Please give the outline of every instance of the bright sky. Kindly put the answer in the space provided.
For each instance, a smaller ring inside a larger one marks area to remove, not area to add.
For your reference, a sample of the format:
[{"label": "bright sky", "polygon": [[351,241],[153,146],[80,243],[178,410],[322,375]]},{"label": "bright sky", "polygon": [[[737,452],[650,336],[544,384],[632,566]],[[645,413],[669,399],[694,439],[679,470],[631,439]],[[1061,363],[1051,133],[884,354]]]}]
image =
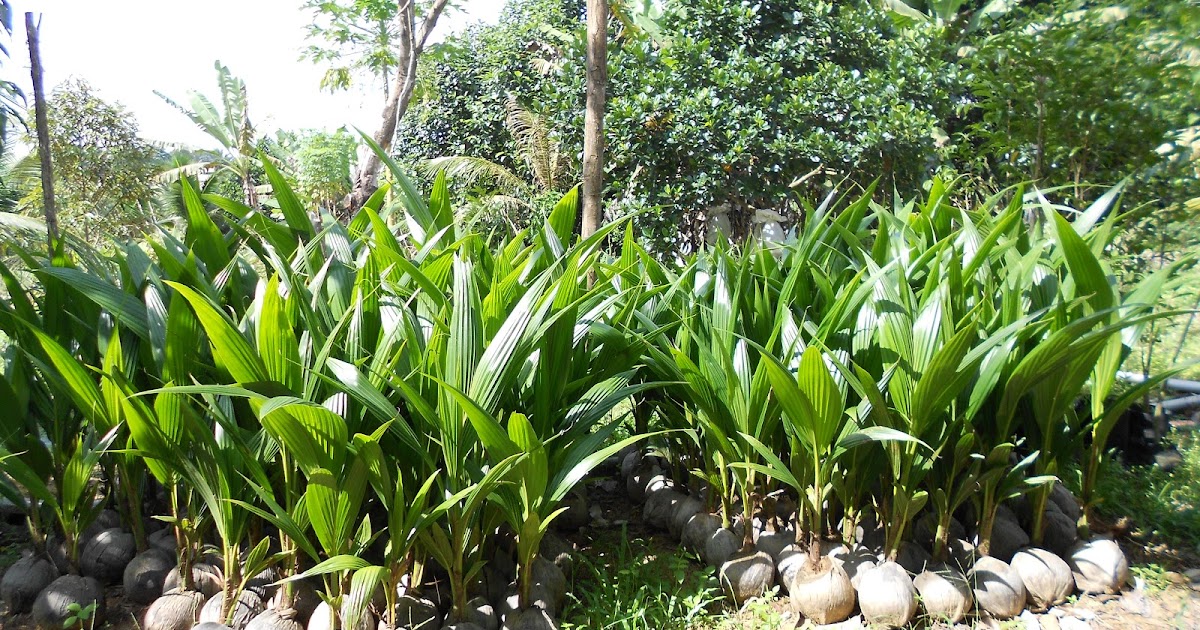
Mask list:
[{"label": "bright sky", "polygon": [[[47,91],[70,77],[85,78],[108,102],[119,102],[136,116],[142,136],[155,141],[181,142],[204,148],[215,148],[211,139],[153,93],[155,89],[186,106],[190,88],[217,99],[215,60],[219,60],[247,84],[251,120],[262,134],[279,129],[358,127],[370,133],[377,127],[384,100],[381,86],[364,84],[352,91],[332,95],[318,90],[323,68],[299,59],[311,13],[300,9],[302,0],[11,0],[14,30],[0,76],[17,82],[29,96],[32,115],[32,92],[23,13],[41,13],[41,53]],[[442,16],[434,37],[457,31],[476,21],[495,22],[504,0],[463,0],[461,10]]]}]

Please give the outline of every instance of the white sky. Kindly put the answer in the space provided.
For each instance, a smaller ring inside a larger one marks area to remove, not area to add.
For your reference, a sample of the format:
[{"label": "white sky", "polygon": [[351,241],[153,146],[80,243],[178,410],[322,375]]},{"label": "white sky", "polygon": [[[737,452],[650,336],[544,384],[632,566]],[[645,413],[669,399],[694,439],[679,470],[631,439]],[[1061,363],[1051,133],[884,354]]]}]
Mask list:
[{"label": "white sky", "polygon": [[[299,59],[311,13],[300,9],[302,0],[11,0],[14,30],[0,76],[18,83],[29,97],[32,116],[32,92],[23,13],[42,13],[40,47],[47,91],[72,76],[86,79],[106,101],[122,103],[136,118],[142,136],[150,140],[182,143],[212,149],[216,143],[153,93],[155,89],[186,106],[189,88],[218,99],[214,61],[219,60],[247,84],[251,121],[262,134],[280,129],[359,127],[368,133],[376,129],[383,103],[382,87],[365,83],[350,92],[331,94],[318,90],[324,68]],[[475,21],[495,22],[504,0],[462,0],[460,10],[442,16],[434,37],[459,30]]]}]

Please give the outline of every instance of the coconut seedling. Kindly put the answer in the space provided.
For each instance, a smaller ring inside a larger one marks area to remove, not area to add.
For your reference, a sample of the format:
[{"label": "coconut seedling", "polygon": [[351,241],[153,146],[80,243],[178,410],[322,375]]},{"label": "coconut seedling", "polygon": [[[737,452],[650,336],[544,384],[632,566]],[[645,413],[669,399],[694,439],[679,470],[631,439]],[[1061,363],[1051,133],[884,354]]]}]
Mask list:
[{"label": "coconut seedling", "polygon": [[821,555],[821,543],[826,537],[824,507],[832,490],[831,478],[836,464],[850,449],[873,442],[918,442],[915,438],[894,429],[882,426],[861,427],[851,420],[846,408],[846,393],[838,383],[823,353],[813,345],[803,351],[795,376],[781,360],[760,348],[761,359],[783,413],[784,427],[789,439],[792,464],[786,464],[767,446],[752,436],[743,436],[765,461],[766,465],[748,464],[753,468],[795,489],[805,510],[808,563],[797,574],[789,588],[793,602],[805,616],[819,623],[832,623],[847,619],[854,606],[854,590],[846,573],[840,565]]}]

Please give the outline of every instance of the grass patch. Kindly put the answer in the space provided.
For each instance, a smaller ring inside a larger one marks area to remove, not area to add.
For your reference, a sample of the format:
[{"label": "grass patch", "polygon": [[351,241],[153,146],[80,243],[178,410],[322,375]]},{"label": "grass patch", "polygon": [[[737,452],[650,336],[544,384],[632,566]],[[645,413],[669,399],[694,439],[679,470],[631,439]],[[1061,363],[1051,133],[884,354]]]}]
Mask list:
[{"label": "grass patch", "polygon": [[590,548],[583,550],[576,572],[576,582],[562,616],[564,629],[585,628],[600,630],[634,630],[655,629],[682,630],[699,627],[712,619],[721,601],[721,594],[713,570],[703,567],[682,550],[658,547],[641,538],[630,538],[626,527],[603,534]]},{"label": "grass patch", "polygon": [[1143,466],[1125,467],[1111,457],[1106,461],[1097,491],[1101,501],[1097,509],[1101,516],[1114,521],[1123,517],[1130,518],[1134,527],[1134,536],[1142,541],[1192,549],[1200,543],[1200,440],[1194,435],[1180,436],[1178,447],[1182,457],[1182,463],[1169,473],[1156,466]]}]

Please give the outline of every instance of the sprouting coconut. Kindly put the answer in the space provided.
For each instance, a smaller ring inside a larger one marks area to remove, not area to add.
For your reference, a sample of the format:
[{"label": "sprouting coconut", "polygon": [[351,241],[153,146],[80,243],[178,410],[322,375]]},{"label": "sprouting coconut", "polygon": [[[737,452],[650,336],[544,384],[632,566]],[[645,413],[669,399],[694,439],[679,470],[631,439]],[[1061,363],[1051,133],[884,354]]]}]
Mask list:
[{"label": "sprouting coconut", "polygon": [[173,526],[157,530],[147,536],[147,541],[150,546],[161,550],[171,555],[176,554],[177,543]]},{"label": "sprouting coconut", "polygon": [[[322,601],[316,608],[309,619],[307,626],[307,630],[330,630],[335,627],[334,620],[334,612],[327,602]],[[370,612],[366,612],[360,619],[358,626],[353,630],[377,630],[377,624],[375,618]],[[351,630],[349,629],[341,626],[341,630]]]},{"label": "sprouting coconut", "polygon": [[113,584],[121,580],[126,566],[134,557],[136,549],[132,535],[114,527],[103,531],[94,536],[87,544],[80,555],[81,572],[86,576],[94,577],[104,583]]},{"label": "sprouting coconut", "polygon": [[215,622],[201,622],[193,626],[191,630],[232,630],[228,625]]},{"label": "sprouting coconut", "polygon": [[396,614],[395,619],[397,624],[395,628],[388,628],[386,619],[380,619],[378,626],[378,630],[396,630],[400,629],[417,630],[435,630],[441,626],[442,616],[436,604],[430,599],[410,594],[405,594],[398,599],[395,610]]},{"label": "sprouting coconut", "polygon": [[162,595],[164,582],[167,574],[175,565],[174,559],[165,552],[157,548],[153,547],[135,557],[126,566],[123,576],[123,583],[126,599],[138,604],[147,605]]},{"label": "sprouting coconut", "polygon": [[1066,560],[1072,572],[1077,588],[1086,593],[1118,593],[1128,581],[1130,573],[1127,559],[1115,541],[1108,539],[1095,539],[1077,543],[1071,550]]},{"label": "sprouting coconut", "polygon": [[946,564],[930,566],[913,580],[914,586],[919,594],[921,603],[927,615],[931,618],[944,620],[952,624],[960,622],[971,609],[973,602],[971,590],[964,575],[956,568]]},{"label": "sprouting coconut", "polygon": [[775,564],[768,554],[751,549],[739,552],[721,566],[719,572],[719,577],[722,587],[734,600],[738,606],[751,598],[760,596],[770,589],[775,580]]},{"label": "sprouting coconut", "polygon": [[[291,582],[278,588],[267,604],[267,610],[275,610],[281,622],[294,621],[303,627],[321,601],[320,596],[310,583],[300,580]],[[260,630],[268,630],[266,627]]]},{"label": "sprouting coconut", "polygon": [[1054,486],[1049,497],[1050,501],[1054,503],[1059,510],[1075,522],[1078,522],[1082,516],[1082,509],[1079,501],[1061,482],[1057,482]]},{"label": "sprouting coconut", "polygon": [[908,624],[917,609],[916,592],[913,583],[905,569],[895,562],[885,562],[874,568],[864,571],[858,586],[858,601],[865,620],[873,626],[898,627]]},{"label": "sprouting coconut", "polygon": [[263,599],[257,592],[248,589],[242,591],[232,609],[231,619],[227,619],[224,614],[226,593],[222,591],[209,598],[201,609],[199,618],[200,622],[211,622],[224,623],[234,630],[243,630],[251,621],[265,610],[265,603]]},{"label": "sprouting coconut", "polygon": [[9,567],[0,583],[0,596],[7,605],[9,614],[21,614],[29,612],[41,591],[59,577],[59,573],[53,562],[43,555],[34,554],[25,556]]},{"label": "sprouting coconut", "polygon": [[[924,571],[933,561],[931,554],[921,547],[909,541],[904,541],[901,544],[896,557],[894,561],[911,574],[918,574]],[[881,561],[887,559],[881,557]]]},{"label": "sprouting coconut", "polygon": [[72,575],[65,575],[58,578],[42,589],[32,607],[32,616],[39,629],[48,630],[64,630],[70,628],[81,628],[84,624],[66,625],[69,619],[80,617],[71,609],[73,603],[81,609],[92,609],[92,614],[88,624],[97,627],[103,625],[105,618],[105,598],[103,585],[95,578]]},{"label": "sprouting coconut", "polygon": [[465,622],[474,624],[483,630],[498,630],[500,623],[499,617],[493,606],[485,599],[481,597],[477,597],[467,602],[467,610]]},{"label": "sprouting coconut", "polygon": [[1075,584],[1070,567],[1060,557],[1049,551],[1036,548],[1027,548],[1014,555],[1011,566],[1019,575],[1027,591],[1028,601],[1035,612],[1039,612],[1064,602],[1074,589]]},{"label": "sprouting coconut", "polygon": [[246,626],[246,630],[305,630],[303,623],[297,618],[295,610],[268,609],[258,615]]},{"label": "sprouting coconut", "polygon": [[[204,562],[200,562],[192,565],[192,572],[195,589],[206,597],[210,597],[223,590],[224,586],[224,580],[221,569],[215,565]],[[168,572],[164,580],[162,592],[167,593],[179,588],[181,584],[179,567],[177,566]]]},{"label": "sprouting coconut", "polygon": [[197,623],[205,597],[202,593],[195,591],[183,591],[175,590],[160,597],[146,610],[141,627],[145,630],[187,630]]},{"label": "sprouting coconut", "polygon": [[[989,555],[1007,563],[1018,550],[1029,545],[1031,541],[1027,533],[1019,526],[1014,517],[1010,518],[998,516],[993,523]],[[974,544],[978,545],[979,541],[975,539]]]},{"label": "sprouting coconut", "polygon": [[846,573],[839,563],[828,557],[822,557],[815,563],[806,563],[795,575],[789,586],[789,594],[793,607],[807,618],[818,624],[840,623],[849,617],[855,607],[855,591]]},{"label": "sprouting coconut", "polygon": [[1025,588],[1019,574],[1003,561],[993,557],[982,557],[976,563],[967,577],[973,587],[974,598],[979,607],[995,618],[1003,620],[1017,616],[1024,608],[1027,596]]}]

